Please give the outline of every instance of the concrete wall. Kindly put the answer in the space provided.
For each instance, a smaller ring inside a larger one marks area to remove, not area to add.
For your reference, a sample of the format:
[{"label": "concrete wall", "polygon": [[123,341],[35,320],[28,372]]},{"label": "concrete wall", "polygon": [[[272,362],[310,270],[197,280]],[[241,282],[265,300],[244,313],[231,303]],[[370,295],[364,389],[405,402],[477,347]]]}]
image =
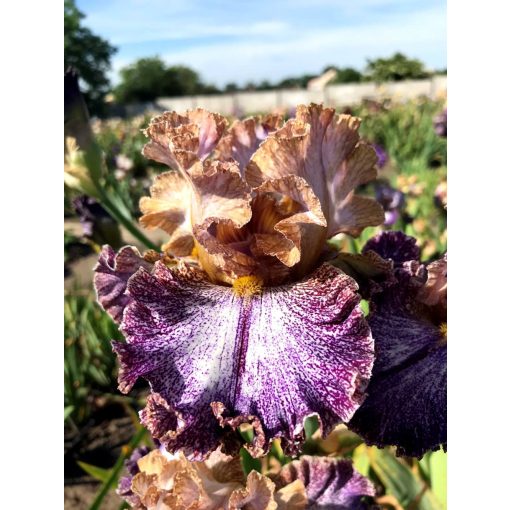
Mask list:
[{"label": "concrete wall", "polygon": [[399,82],[386,83],[379,85],[372,83],[349,84],[328,86],[323,91],[315,91],[286,89],[271,91],[242,92],[219,95],[197,96],[169,98],[160,98],[146,110],[168,110],[183,111],[198,107],[228,115],[243,115],[276,110],[289,110],[300,104],[306,104],[311,102],[322,103],[328,106],[351,106],[361,103],[364,99],[380,100],[390,97],[396,100],[407,100],[423,96],[433,99],[446,96],[447,81],[446,76],[436,76],[425,80],[411,80]]}]

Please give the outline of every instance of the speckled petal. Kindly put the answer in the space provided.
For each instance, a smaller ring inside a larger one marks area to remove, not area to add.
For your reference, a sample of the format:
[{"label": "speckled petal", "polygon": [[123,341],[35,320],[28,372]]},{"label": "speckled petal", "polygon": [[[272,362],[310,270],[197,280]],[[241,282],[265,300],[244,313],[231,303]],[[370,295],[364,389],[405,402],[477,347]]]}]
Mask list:
[{"label": "speckled petal", "polygon": [[375,489],[371,482],[355,470],[350,460],[342,460],[326,457],[302,456],[298,461],[294,461],[284,466],[280,472],[274,477],[277,488],[284,486],[296,480],[301,480],[304,484],[308,502],[307,509],[350,510],[360,510],[367,507],[360,501],[363,496],[375,496]]},{"label": "speckled petal", "polygon": [[368,320],[374,337],[376,353],[376,360],[371,381],[367,390],[368,396],[348,426],[361,435],[367,443],[379,446],[396,445],[398,455],[421,457],[427,450],[435,450],[446,445],[446,401],[447,349],[445,336],[432,314],[432,310],[418,301],[417,295],[424,286],[426,278],[425,268],[416,261],[410,261],[395,270],[396,280],[385,286],[372,296]]},{"label": "speckled petal", "polygon": [[373,148],[359,141],[359,119],[346,115],[336,115],[333,109],[312,104],[308,106],[300,105],[297,110],[296,118],[289,121],[279,130],[269,135],[252,157],[246,171],[247,182],[254,187],[258,186],[268,179],[274,179],[291,174],[304,178],[320,201],[327,223],[329,237],[342,232],[357,236],[367,226],[381,224],[384,220],[384,210],[375,200],[354,195],[355,188],[376,178],[377,172],[375,165],[377,157]]},{"label": "speckled petal", "polygon": [[237,434],[229,432],[230,426],[237,426],[236,417],[254,423],[258,443],[252,451],[259,455],[267,450],[271,438],[280,437],[286,451],[295,453],[302,439],[304,418],[313,414],[319,415],[324,434],[340,421],[348,421],[362,401],[373,362],[373,341],[361,310],[355,282],[331,266],[323,265],[307,279],[291,285],[263,288],[261,293],[246,297],[237,297],[231,288],[211,284],[201,271],[183,266],[170,270],[158,261],[152,274],[142,269],[129,281],[129,295],[132,300],[125,313],[122,328],[128,343],[113,343],[121,364],[119,379],[121,391],[128,392],[138,377],[145,377],[159,398],[148,405],[158,407],[144,411],[144,421],[171,452],[181,448],[189,458],[201,459],[220,444],[226,446]]},{"label": "speckled petal", "polygon": [[108,314],[112,317],[115,322],[120,323],[124,309],[131,300],[129,296],[125,294],[128,280],[141,266],[150,271],[153,265],[143,259],[136,247],[128,246],[124,247],[116,254],[114,250],[106,244],[102,249],[95,267],[94,284],[98,302]]}]

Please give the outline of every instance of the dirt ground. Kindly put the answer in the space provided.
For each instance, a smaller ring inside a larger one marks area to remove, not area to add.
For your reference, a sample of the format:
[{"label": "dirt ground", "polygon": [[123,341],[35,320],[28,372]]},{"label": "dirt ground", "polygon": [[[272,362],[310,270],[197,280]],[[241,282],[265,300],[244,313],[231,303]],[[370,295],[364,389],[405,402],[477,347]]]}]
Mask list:
[{"label": "dirt ground", "polygon": [[[136,431],[131,417],[127,416],[124,407],[119,404],[110,404],[103,408],[96,410],[88,420],[77,429],[67,424],[64,429],[64,498],[65,510],[87,510],[98,492],[100,484],[81,469],[77,462],[81,461],[99,467],[107,469],[113,466],[121,452],[121,448],[129,442]],[[101,510],[118,509],[122,501],[112,490],[102,503]]]},{"label": "dirt ground", "polygon": [[[95,483],[81,483],[76,485],[66,486],[64,488],[64,510],[88,510],[94,499],[99,488],[99,484]],[[122,502],[122,501],[117,495],[112,492],[110,492],[104,499],[101,506],[101,510],[117,510]]]}]

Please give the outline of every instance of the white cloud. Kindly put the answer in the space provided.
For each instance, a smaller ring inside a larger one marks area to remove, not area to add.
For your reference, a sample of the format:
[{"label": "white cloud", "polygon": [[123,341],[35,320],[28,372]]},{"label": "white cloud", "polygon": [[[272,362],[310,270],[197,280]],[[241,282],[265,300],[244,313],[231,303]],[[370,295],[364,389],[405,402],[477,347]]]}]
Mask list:
[{"label": "white cloud", "polygon": [[319,72],[328,64],[363,68],[367,58],[386,56],[398,51],[422,60],[430,67],[446,67],[446,6],[444,0],[374,0],[316,0],[312,3],[307,0],[260,0],[256,2],[240,2],[232,0],[150,0],[104,0],[87,13],[85,24],[120,47],[113,61],[112,79],[116,82],[118,70],[138,58],[159,54],[170,64],[183,64],[195,68],[206,81],[220,85],[233,81],[240,83],[265,79],[276,81],[288,76]]},{"label": "white cloud", "polygon": [[446,17],[443,9],[432,9],[408,15],[395,16],[384,24],[374,21],[351,27],[322,30],[312,30],[286,33],[284,37],[270,39],[254,38],[233,44],[205,44],[161,56],[170,63],[181,63],[191,66],[200,72],[205,80],[221,85],[230,81],[243,82],[250,80],[260,81],[261,79],[278,80],[289,75],[320,71],[327,64],[360,67],[364,66],[367,57],[386,56],[396,51],[400,51],[423,60],[430,66],[444,66],[446,59],[445,53],[446,37]]}]

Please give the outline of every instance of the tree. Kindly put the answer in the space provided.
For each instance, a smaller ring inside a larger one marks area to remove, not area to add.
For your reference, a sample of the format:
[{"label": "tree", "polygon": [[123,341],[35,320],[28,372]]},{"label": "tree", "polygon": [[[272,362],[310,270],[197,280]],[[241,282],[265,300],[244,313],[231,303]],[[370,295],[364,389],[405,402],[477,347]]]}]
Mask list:
[{"label": "tree", "polygon": [[279,89],[284,88],[290,88],[297,89],[295,88],[303,89],[307,87],[308,82],[312,79],[317,77],[318,75],[306,74],[299,77],[292,77],[284,79],[278,83],[279,84],[275,87]]},{"label": "tree", "polygon": [[120,70],[120,82],[114,92],[116,100],[121,103],[140,102],[152,101],[156,98],[161,96],[165,87],[166,74],[167,70],[164,62],[157,57],[152,57],[148,58],[143,58]]},{"label": "tree", "polygon": [[264,80],[260,82],[261,83],[257,86],[257,90],[263,91],[272,90],[275,88],[268,80]]},{"label": "tree", "polygon": [[401,53],[395,53],[392,57],[386,58],[381,58],[373,60],[368,60],[366,72],[366,78],[370,81],[380,82],[391,81],[400,81],[406,79],[419,79],[428,77],[429,73],[425,69],[424,64],[420,61],[416,59],[410,59]]},{"label": "tree", "polygon": [[92,33],[90,29],[82,26],[81,22],[85,16],[77,8],[73,0],[65,0],[64,7],[64,71],[71,67],[77,70],[84,87],[84,95],[91,114],[100,115],[104,110],[104,96],[109,91],[110,85],[107,74],[111,66],[110,59],[117,50],[109,42]]},{"label": "tree", "polygon": [[239,90],[240,90],[238,85],[234,82],[230,82],[226,84],[224,90],[226,92],[235,92]]},{"label": "tree", "polygon": [[120,70],[121,81],[115,90],[115,97],[120,103],[141,102],[152,101],[159,97],[169,96],[173,97],[178,96],[215,93],[220,92],[216,87],[202,83],[199,74],[190,68],[181,65],[168,67],[162,59],[156,56],[140,59]]},{"label": "tree", "polygon": [[332,83],[354,83],[361,82],[363,77],[362,73],[357,70],[353,68],[348,67],[346,68],[341,68],[337,69],[337,75]]}]

